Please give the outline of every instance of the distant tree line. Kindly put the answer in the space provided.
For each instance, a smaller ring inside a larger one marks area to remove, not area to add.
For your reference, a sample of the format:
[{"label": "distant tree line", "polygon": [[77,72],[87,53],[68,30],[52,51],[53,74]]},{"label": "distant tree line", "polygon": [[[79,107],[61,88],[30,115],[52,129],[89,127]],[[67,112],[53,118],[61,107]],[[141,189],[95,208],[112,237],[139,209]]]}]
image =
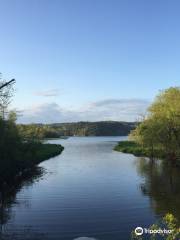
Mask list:
[{"label": "distant tree line", "polygon": [[44,124],[19,124],[18,127],[21,134],[24,138],[46,139],[47,138],[57,138],[67,136],[127,136],[130,132],[131,130],[135,128],[136,124],[137,123],[127,122],[105,121],[102,121],[98,122],[78,122],[66,123]]},{"label": "distant tree line", "polygon": [[61,137],[61,134],[59,130],[47,125],[37,124],[18,124],[17,126],[20,134],[23,139],[27,141],[31,141],[31,140],[35,141],[39,141],[44,139],[53,138],[57,138]]},{"label": "distant tree line", "polygon": [[131,130],[135,128],[136,124],[137,123],[128,122],[108,121],[101,121],[97,122],[84,122],[64,123],[59,123],[48,125],[52,127],[58,131],[61,136],[127,136],[130,132]]}]

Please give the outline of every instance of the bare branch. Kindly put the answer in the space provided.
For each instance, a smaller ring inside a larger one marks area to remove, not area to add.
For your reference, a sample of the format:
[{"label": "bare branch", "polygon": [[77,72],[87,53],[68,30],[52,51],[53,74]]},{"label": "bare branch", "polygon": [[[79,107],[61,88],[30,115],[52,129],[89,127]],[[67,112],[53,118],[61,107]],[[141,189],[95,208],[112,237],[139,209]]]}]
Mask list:
[{"label": "bare branch", "polygon": [[0,85],[0,90],[5,87],[11,84],[11,83],[15,83],[15,79],[14,79],[10,80],[11,81],[4,83],[1,87]]}]

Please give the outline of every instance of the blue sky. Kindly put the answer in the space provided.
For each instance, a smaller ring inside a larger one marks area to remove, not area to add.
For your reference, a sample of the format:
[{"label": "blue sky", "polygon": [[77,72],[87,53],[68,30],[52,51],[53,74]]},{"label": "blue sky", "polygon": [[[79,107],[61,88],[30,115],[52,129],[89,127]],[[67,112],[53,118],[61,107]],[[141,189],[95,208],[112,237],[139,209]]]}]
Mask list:
[{"label": "blue sky", "polygon": [[14,98],[13,107],[24,111],[21,121],[28,122],[47,122],[89,120],[124,120],[131,121],[136,120],[138,116],[144,112],[149,103],[160,90],[172,86],[178,86],[180,82],[180,59],[180,30],[179,26],[180,20],[180,2],[173,0],[153,0],[149,1],[139,0],[35,0],[28,1],[24,0],[0,0],[0,71],[5,79],[16,78],[16,94]]}]

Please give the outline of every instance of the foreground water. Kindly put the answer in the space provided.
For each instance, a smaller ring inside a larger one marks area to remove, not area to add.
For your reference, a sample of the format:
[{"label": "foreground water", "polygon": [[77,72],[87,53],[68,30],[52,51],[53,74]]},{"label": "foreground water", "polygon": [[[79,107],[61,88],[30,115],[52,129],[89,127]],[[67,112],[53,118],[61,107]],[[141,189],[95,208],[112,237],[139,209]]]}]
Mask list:
[{"label": "foreground water", "polygon": [[21,240],[73,240],[80,237],[87,237],[100,240],[123,240],[130,239],[130,234],[133,229],[138,226],[147,227],[164,214],[168,212],[174,213],[176,217],[180,219],[180,179],[179,172],[175,169],[171,169],[160,161],[153,163],[149,159],[137,158],[129,154],[125,154],[113,151],[113,148],[118,141],[126,138],[121,137],[73,137],[66,140],[53,140],[52,143],[61,143],[65,148],[64,152],[58,156],[40,164],[40,167],[44,169],[43,175],[39,173],[40,168],[34,175],[34,182],[33,177],[15,190],[13,194],[6,199],[0,213],[1,228],[0,238],[4,239]]}]

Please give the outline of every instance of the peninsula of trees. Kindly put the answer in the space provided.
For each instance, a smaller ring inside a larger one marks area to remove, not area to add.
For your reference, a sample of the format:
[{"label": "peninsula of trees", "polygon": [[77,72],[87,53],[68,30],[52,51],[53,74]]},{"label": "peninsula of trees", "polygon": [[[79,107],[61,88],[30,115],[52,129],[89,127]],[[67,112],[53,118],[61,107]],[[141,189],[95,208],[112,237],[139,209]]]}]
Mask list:
[{"label": "peninsula of trees", "polygon": [[136,155],[141,155],[148,156],[153,158],[156,157],[165,158],[174,164],[177,165],[180,159],[180,87],[172,87],[161,92],[149,108],[147,114],[142,121],[129,135],[129,141],[125,142],[120,142],[115,148],[115,150],[132,153]]}]

